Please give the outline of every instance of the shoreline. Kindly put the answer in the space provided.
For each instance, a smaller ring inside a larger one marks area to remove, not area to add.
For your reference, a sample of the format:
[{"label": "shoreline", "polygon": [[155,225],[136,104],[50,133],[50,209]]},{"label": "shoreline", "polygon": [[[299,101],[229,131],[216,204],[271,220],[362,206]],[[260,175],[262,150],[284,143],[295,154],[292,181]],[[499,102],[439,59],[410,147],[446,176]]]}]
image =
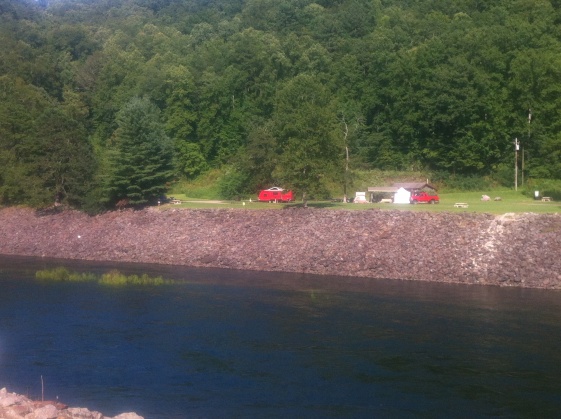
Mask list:
[{"label": "shoreline", "polygon": [[145,419],[133,412],[123,413],[113,417],[105,417],[102,413],[84,408],[74,407],[70,407],[58,401],[34,401],[23,395],[8,392],[6,388],[0,389],[0,418],[12,419],[39,418],[76,419]]},{"label": "shoreline", "polygon": [[500,216],[474,213],[433,213],[371,209],[362,211],[354,211],[299,208],[259,211],[223,209],[148,209],[119,211],[90,216],[70,209],[51,214],[43,214],[28,208],[2,208],[0,212],[0,254],[97,261],[131,262],[262,271],[287,272],[372,278],[556,289],[561,289],[561,216],[554,214],[504,214]]}]

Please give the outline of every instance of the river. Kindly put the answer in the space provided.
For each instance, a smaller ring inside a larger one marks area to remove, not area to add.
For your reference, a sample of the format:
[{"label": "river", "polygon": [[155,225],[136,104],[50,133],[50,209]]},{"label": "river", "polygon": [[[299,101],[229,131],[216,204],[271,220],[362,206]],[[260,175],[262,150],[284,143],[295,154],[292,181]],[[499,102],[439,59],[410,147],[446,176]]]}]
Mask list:
[{"label": "river", "polygon": [[[561,408],[561,295],[559,291],[325,276],[114,263],[101,263],[0,256],[0,387],[37,398],[53,399],[113,415],[132,410],[148,419],[254,417],[338,417],[557,417]],[[147,273],[181,281],[172,285],[110,287],[92,283],[41,282],[34,279],[36,269],[64,266],[77,271],[100,273],[116,268],[125,273]]]}]

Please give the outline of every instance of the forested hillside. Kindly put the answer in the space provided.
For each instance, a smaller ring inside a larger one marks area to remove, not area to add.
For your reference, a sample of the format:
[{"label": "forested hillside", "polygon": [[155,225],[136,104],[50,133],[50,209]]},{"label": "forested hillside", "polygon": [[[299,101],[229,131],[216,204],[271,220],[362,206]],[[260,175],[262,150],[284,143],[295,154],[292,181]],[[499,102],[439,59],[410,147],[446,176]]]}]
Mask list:
[{"label": "forested hillside", "polygon": [[561,179],[561,13],[559,0],[181,0],[60,0],[54,1],[0,0],[0,205],[23,203],[38,206],[57,201],[80,207],[111,206],[123,200],[131,204],[143,204],[158,197],[173,180],[195,177],[212,168],[223,168],[231,193],[251,192],[273,183],[320,195],[327,181],[340,183],[342,191],[351,172],[359,168],[426,170],[454,175],[493,176],[499,180],[506,172],[511,180],[515,137],[521,141],[527,178]]}]

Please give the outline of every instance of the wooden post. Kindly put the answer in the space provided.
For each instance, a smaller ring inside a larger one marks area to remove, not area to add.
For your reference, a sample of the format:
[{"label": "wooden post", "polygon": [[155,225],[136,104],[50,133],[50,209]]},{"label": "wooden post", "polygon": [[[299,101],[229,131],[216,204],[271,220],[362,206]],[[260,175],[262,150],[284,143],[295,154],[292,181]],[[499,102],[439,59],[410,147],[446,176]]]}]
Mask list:
[{"label": "wooden post", "polygon": [[515,138],[515,143],[514,141],[515,147],[515,163],[514,161],[515,167],[515,177],[514,181],[515,187],[515,191],[517,191],[518,181],[518,166],[517,162],[518,158],[519,142],[517,138]]}]

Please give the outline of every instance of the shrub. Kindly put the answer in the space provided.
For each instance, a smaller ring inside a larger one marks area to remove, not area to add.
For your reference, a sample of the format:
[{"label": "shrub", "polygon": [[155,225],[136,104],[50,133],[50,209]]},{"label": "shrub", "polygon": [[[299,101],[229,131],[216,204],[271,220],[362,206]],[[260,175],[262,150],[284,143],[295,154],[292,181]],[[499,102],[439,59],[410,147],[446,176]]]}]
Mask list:
[{"label": "shrub", "polygon": [[433,182],[441,184],[445,186],[448,191],[479,191],[488,189],[492,187],[491,181],[485,177],[474,175],[464,175],[452,174],[445,172],[435,172],[433,175]]},{"label": "shrub", "polygon": [[200,199],[218,199],[220,198],[217,185],[218,184],[218,180],[222,174],[220,170],[214,169],[206,172],[194,179],[186,180],[187,179],[182,179],[172,184],[171,189],[169,192],[171,195],[176,194],[184,194],[186,197]]},{"label": "shrub", "polygon": [[79,282],[92,281],[97,279],[96,275],[92,273],[84,273],[72,272],[67,269],[63,267],[59,267],[52,269],[48,269],[37,271],[35,275],[36,278],[42,280],[58,281]]},{"label": "shrub", "polygon": [[238,199],[247,194],[247,187],[249,183],[248,174],[236,168],[229,168],[218,181],[219,194],[222,199]]},{"label": "shrub", "polygon": [[35,278],[42,280],[53,281],[68,281],[77,282],[92,281],[97,278],[94,273],[86,272],[81,273],[69,271],[69,270],[63,267],[60,267],[52,269],[45,269],[35,272]]},{"label": "shrub", "polygon": [[56,267],[58,268],[41,270],[36,272],[35,277],[40,280],[55,281],[72,281],[77,282],[96,281],[101,284],[118,286],[123,285],[156,285],[171,284],[176,281],[163,279],[161,276],[156,277],[152,277],[146,274],[140,276],[136,275],[127,275],[123,274],[117,270],[113,270],[100,276],[93,273],[83,273],[73,272],[64,267]]},{"label": "shrub", "polygon": [[62,267],[58,267],[56,268],[37,271],[35,274],[36,279],[44,280],[59,281],[64,281],[68,280],[70,273],[66,268]]},{"label": "shrub", "polygon": [[561,201],[561,180],[543,179],[530,179],[526,184],[522,193],[527,196],[534,197],[535,191],[539,191],[540,196],[547,196],[551,198],[556,201]]},{"label": "shrub", "polygon": [[125,275],[117,270],[114,270],[102,275],[99,281],[100,284],[107,285],[117,286],[128,285],[160,285],[172,283],[173,281],[168,280],[164,280],[161,276],[155,277],[151,277],[146,274],[140,276],[136,275]]},{"label": "shrub", "polygon": [[498,165],[497,166],[491,176],[493,180],[502,186],[512,187],[514,182],[514,170],[512,166],[503,163]]}]

